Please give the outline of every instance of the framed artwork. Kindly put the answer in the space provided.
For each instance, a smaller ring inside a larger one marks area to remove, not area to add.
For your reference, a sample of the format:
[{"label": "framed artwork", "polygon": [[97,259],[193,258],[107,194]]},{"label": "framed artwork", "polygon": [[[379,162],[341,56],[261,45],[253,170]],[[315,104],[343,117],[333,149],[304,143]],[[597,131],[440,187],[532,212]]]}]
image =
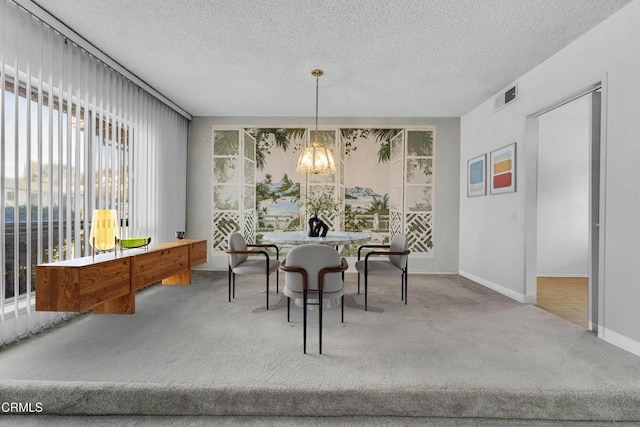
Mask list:
[{"label": "framed artwork", "polygon": [[470,197],[482,196],[486,195],[486,153],[468,160],[467,177],[467,196]]},{"label": "framed artwork", "polygon": [[516,144],[515,142],[506,146],[490,152],[490,194],[500,194],[514,192],[516,191]]}]

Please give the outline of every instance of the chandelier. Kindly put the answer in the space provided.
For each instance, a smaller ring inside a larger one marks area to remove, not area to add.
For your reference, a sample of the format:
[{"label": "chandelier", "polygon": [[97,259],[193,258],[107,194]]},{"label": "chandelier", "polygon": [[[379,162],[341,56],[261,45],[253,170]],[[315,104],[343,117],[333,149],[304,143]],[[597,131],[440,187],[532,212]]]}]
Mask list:
[{"label": "chandelier", "polygon": [[319,69],[315,69],[310,72],[316,79],[316,102],[315,125],[315,131],[313,141],[310,146],[303,150],[299,158],[296,171],[300,173],[307,173],[316,174],[328,172],[335,172],[336,168],[334,158],[331,150],[324,146],[324,144],[318,140],[318,97],[319,77],[323,75],[323,71]]}]

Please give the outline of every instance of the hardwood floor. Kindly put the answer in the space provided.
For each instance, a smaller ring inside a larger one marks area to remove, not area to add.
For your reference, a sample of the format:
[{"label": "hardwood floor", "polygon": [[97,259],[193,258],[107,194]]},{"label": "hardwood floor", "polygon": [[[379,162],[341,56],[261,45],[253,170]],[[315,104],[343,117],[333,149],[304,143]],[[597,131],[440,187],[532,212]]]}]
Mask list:
[{"label": "hardwood floor", "polygon": [[581,277],[537,277],[537,306],[560,317],[575,323],[587,329],[588,327],[588,279]]}]

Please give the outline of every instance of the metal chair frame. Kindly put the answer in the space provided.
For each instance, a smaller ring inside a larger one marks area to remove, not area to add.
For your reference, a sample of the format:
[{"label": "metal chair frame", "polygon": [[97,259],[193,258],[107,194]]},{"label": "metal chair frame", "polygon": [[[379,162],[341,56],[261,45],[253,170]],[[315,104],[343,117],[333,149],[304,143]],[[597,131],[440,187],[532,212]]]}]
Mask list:
[{"label": "metal chair frame", "polygon": [[[342,272],[344,278],[344,272],[349,268],[346,260],[343,256],[340,266],[332,267],[325,267],[318,272],[318,290],[308,290],[308,272],[302,267],[287,266],[285,261],[281,264],[280,269],[286,272],[297,273],[302,274],[303,300],[303,353],[306,353],[307,323],[307,305],[319,305],[319,353],[322,354],[322,332],[323,310],[323,294],[324,276],[329,273],[335,273]],[[308,303],[308,293],[318,293],[318,303]],[[344,323],[344,293],[341,297],[341,322]],[[290,298],[287,296],[287,322],[290,322]]]},{"label": "metal chair frame", "polygon": [[[374,256],[380,256],[384,255],[388,256],[401,255],[408,255],[412,252],[408,250],[395,252],[389,251],[370,251],[365,256],[364,281],[365,311],[368,311],[368,277],[369,257]],[[408,294],[408,259],[401,273],[401,298],[407,305]],[[379,248],[385,248],[389,249],[390,245],[369,244],[371,245],[363,245],[358,248],[358,253],[357,260],[360,261],[362,249]],[[358,294],[360,294],[360,272],[358,272]]]},{"label": "metal chair frame", "polygon": [[[264,255],[266,259],[265,261],[266,285],[266,310],[269,310],[269,257],[269,253],[265,250],[225,250],[225,253],[230,254],[246,254],[250,256],[254,255]],[[228,284],[229,290],[228,301],[231,302],[231,298],[235,298],[235,278],[236,274],[230,264],[228,266]],[[268,247],[276,248],[276,259],[279,260],[279,246],[272,244],[247,244],[247,247],[261,248]],[[279,293],[279,277],[278,270],[276,270],[276,293]]]}]

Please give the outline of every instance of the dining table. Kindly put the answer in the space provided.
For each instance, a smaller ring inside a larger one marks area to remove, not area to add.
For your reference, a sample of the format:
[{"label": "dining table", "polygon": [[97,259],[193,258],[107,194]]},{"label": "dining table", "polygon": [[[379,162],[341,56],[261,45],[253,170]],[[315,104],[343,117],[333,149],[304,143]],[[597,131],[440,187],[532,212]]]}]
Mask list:
[{"label": "dining table", "polygon": [[261,236],[263,241],[282,244],[297,245],[314,243],[335,246],[339,246],[353,244],[359,244],[367,242],[372,238],[371,234],[364,232],[354,232],[340,231],[328,232],[326,236],[322,237],[309,237],[307,231],[278,231],[265,233]]},{"label": "dining table", "polygon": [[[288,245],[321,244],[335,246],[337,251],[339,246],[364,243],[368,241],[372,238],[371,234],[364,232],[352,232],[340,231],[328,232],[326,236],[322,237],[310,237],[306,231],[277,231],[263,234],[262,241]],[[330,309],[340,305],[340,298],[329,298],[324,301],[325,307]],[[297,306],[302,307],[302,300],[297,298],[293,301]],[[309,299],[313,304],[317,303],[317,299]],[[307,309],[312,310],[315,305],[309,305]]]}]

